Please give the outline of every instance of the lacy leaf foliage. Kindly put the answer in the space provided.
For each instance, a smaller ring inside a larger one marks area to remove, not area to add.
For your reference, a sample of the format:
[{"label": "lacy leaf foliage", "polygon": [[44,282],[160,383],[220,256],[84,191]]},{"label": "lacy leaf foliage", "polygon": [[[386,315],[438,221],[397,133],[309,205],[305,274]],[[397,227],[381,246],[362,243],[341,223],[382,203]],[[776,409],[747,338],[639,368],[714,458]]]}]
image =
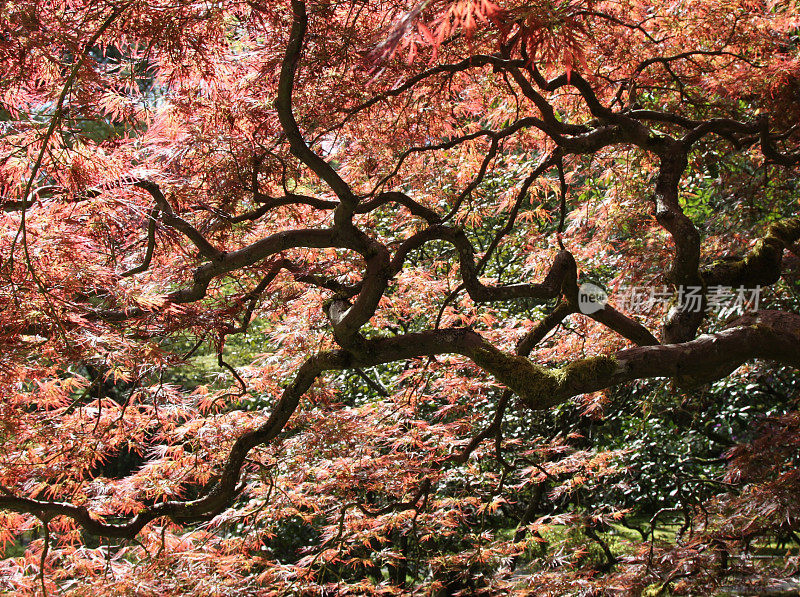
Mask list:
[{"label": "lacy leaf foliage", "polygon": [[[0,537],[7,547],[0,576],[2,590],[102,592],[149,594],[317,594],[330,585],[345,593],[566,593],[658,590],[710,591],[752,541],[797,532],[797,420],[794,385],[772,382],[773,360],[791,368],[800,365],[800,316],[797,311],[797,182],[800,68],[797,3],[742,0],[663,2],[577,0],[493,3],[487,0],[226,2],[7,2],[0,5],[0,439]],[[702,457],[718,462],[711,483],[690,483],[678,501],[631,502],[626,464],[649,452],[597,436],[597,420],[627,439],[630,420],[669,396],[695,414],[671,421],[678,433],[703,431]],[[747,374],[773,389],[774,403],[756,402],[780,448],[755,434],[724,436],[705,425],[699,404],[714,395],[716,413],[732,395],[702,385],[731,375],[735,386]],[[714,288],[762,287],[761,311],[740,316],[706,310]],[[636,313],[615,300],[614,291],[634,286],[664,289],[665,302]],[[587,280],[612,290],[610,304],[589,316],[579,313],[578,285]],[[639,542],[607,543],[613,525],[637,525],[647,515]],[[655,542],[659,515],[684,523],[677,542]],[[700,309],[682,300],[687,286],[700,289]],[[636,381],[669,378],[666,391]]]}]

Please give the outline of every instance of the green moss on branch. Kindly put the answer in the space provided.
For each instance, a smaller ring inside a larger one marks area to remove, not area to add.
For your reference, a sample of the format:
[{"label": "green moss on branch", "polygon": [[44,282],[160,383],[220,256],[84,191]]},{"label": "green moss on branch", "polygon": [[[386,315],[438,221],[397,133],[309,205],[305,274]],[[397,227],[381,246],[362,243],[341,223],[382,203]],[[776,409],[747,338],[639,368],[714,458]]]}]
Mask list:
[{"label": "green moss on branch", "polygon": [[780,278],[783,250],[800,239],[800,218],[795,217],[771,224],[765,237],[757,242],[753,248],[740,259],[717,261],[703,271],[704,282],[709,286],[722,285],[734,287],[744,286],[751,287],[758,285],[769,285],[774,283]]},{"label": "green moss on branch", "polygon": [[551,407],[562,402],[571,396],[604,388],[611,384],[614,375],[618,370],[617,360],[612,357],[604,356],[591,357],[579,360],[560,368],[546,368],[535,364],[523,357],[505,353],[489,345],[485,344],[477,348],[469,355],[477,364],[490,373],[516,393],[532,409],[543,409]]}]

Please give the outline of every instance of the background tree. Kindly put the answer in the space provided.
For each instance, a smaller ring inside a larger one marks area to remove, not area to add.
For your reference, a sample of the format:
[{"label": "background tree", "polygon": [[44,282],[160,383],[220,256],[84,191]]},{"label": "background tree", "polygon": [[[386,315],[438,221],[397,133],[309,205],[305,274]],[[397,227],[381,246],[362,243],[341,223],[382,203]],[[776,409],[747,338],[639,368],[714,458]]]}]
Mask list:
[{"label": "background tree", "polygon": [[[171,3],[4,3],[0,9],[3,232],[0,242],[0,435],[0,533],[7,547],[0,582],[13,592],[257,593],[578,593],[665,591],[709,594],[734,578],[761,581],[776,572],[749,557],[755,548],[797,542],[800,439],[793,368],[800,364],[800,317],[797,311],[797,119],[800,114],[797,5],[792,2],[507,2],[481,0]],[[588,316],[579,312],[579,284],[588,280],[612,290],[610,304]],[[621,288],[655,287],[665,299],[642,312],[620,302]],[[760,311],[717,309],[720,294],[760,289]],[[777,561],[786,573],[798,564],[790,555]]]}]

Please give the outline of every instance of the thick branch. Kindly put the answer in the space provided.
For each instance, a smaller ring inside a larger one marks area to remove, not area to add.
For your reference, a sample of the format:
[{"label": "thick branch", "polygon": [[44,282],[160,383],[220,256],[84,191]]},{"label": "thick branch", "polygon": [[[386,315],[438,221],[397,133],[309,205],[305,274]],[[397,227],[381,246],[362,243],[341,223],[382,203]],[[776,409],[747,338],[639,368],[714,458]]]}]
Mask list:
[{"label": "thick branch", "polygon": [[275,103],[281,125],[289,141],[292,153],[329,185],[345,206],[352,209],[358,201],[349,187],[328,163],[311,150],[304,139],[292,112],[292,96],[295,78],[308,21],[304,1],[292,0],[293,20],[290,36],[280,74],[277,98]]},{"label": "thick branch", "polygon": [[301,367],[292,383],[287,387],[267,421],[256,429],[244,434],[233,443],[217,485],[203,497],[189,502],[168,502],[145,509],[124,524],[103,523],[86,508],[61,502],[36,500],[17,496],[7,488],[0,497],[0,508],[32,513],[38,516],[64,515],[72,518],[93,535],[133,538],[149,521],[165,516],[181,522],[206,518],[223,510],[236,494],[242,468],[249,450],[276,438],[298,406],[301,397],[323,371],[376,365],[394,361],[453,352],[466,356],[518,394],[524,403],[532,409],[546,409],[578,394],[595,391],[636,379],[664,377],[709,381],[726,375],[743,363],[754,358],[769,359],[800,368],[800,316],[784,312],[765,311],[738,319],[734,327],[681,344],[640,347],[624,350],[610,356],[585,358],[558,369],[549,369],[535,364],[526,358],[502,352],[470,329],[444,329],[364,341],[364,352],[358,356],[343,351],[325,352],[311,358]]},{"label": "thick branch", "polygon": [[[668,275],[674,285],[686,287],[693,286],[702,287],[699,271],[700,251],[700,234],[690,219],[683,213],[679,200],[679,186],[681,177],[687,165],[686,153],[680,144],[673,144],[670,150],[662,155],[655,190],[655,213],[658,223],[671,234],[675,247],[675,255]],[[671,310],[664,325],[664,342],[669,343],[685,341],[693,337],[703,318],[704,312],[689,305],[678,304]]]},{"label": "thick branch", "polygon": [[725,260],[717,262],[702,271],[703,279],[708,286],[721,286],[753,288],[757,286],[767,286],[775,283],[780,278],[784,249],[791,247],[800,239],[800,218],[796,217],[772,224],[768,229],[767,235],[756,243],[754,247],[743,257],[737,260]]},{"label": "thick branch", "polygon": [[392,260],[391,269],[393,273],[400,271],[408,254],[433,240],[441,240],[453,244],[458,251],[461,275],[466,289],[472,299],[477,302],[486,302],[507,300],[519,298],[529,298],[541,300],[553,299],[560,296],[566,277],[576,278],[576,267],[572,255],[567,251],[561,251],[554,260],[552,268],[542,283],[516,284],[505,286],[487,286],[478,279],[478,267],[475,261],[474,248],[464,232],[458,228],[439,225],[429,227],[406,240],[396,252]]}]

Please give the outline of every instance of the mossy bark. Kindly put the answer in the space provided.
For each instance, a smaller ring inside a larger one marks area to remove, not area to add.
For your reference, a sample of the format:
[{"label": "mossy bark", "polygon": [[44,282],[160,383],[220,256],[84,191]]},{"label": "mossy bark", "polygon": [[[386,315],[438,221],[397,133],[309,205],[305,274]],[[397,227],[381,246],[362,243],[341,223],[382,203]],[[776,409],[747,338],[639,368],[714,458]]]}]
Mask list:
[{"label": "mossy bark", "polygon": [[599,389],[609,385],[618,369],[617,361],[611,356],[598,356],[578,360],[563,367],[550,369],[533,363],[525,357],[505,353],[489,345],[485,344],[475,349],[469,356],[480,366],[489,372],[518,395],[528,407],[535,409],[544,409],[554,406],[574,394],[589,391],[588,387]]},{"label": "mossy bark", "polygon": [[766,236],[755,244],[753,248],[740,259],[714,262],[710,267],[703,270],[702,274],[705,284],[709,286],[721,285],[733,287],[743,286],[750,288],[760,285],[765,286],[775,283],[780,278],[783,250],[800,240],[800,218],[796,217],[773,223],[769,228]]}]

